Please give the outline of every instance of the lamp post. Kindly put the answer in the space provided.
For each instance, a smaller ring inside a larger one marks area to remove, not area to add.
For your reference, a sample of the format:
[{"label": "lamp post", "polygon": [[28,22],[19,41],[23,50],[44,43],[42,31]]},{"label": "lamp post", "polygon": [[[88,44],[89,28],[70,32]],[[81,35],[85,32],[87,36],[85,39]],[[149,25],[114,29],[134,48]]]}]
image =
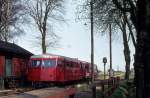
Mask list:
[{"label": "lamp post", "polygon": [[103,58],[104,68],[104,81],[106,78],[106,74],[105,71],[106,73],[105,69],[107,61],[107,58],[105,57]]}]

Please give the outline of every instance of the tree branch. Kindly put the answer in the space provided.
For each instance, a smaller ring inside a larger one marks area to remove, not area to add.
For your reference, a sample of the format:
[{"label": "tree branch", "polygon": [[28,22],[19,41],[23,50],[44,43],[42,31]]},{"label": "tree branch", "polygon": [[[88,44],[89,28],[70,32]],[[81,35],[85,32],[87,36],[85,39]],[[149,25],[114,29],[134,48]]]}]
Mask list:
[{"label": "tree branch", "polygon": [[118,9],[124,12],[130,12],[131,10],[131,8],[126,8],[122,7],[122,5],[117,1],[119,0],[112,0],[114,4],[115,4]]}]

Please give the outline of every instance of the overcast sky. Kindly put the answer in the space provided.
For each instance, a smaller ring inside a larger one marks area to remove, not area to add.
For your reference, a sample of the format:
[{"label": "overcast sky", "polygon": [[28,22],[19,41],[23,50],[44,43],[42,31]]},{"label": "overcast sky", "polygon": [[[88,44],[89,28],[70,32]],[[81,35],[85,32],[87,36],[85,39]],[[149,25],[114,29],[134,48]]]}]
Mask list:
[{"label": "overcast sky", "polygon": [[[82,60],[89,61],[90,63],[90,29],[88,25],[90,25],[88,22],[86,27],[84,24],[86,23],[83,21],[75,21],[76,15],[75,15],[77,4],[75,4],[75,1],[71,0],[66,0],[65,5],[65,13],[64,18],[67,19],[66,23],[56,23],[54,28],[57,35],[61,38],[59,44],[60,44],[59,48],[55,49],[50,49],[49,48],[48,53],[51,53],[66,56],[76,58],[78,58]],[[95,33],[95,64],[97,64],[99,69],[102,70],[103,70],[103,66],[102,59],[103,57],[107,57],[108,58],[108,62],[106,66],[108,69],[109,65],[109,42],[108,37],[107,35],[103,36],[100,35]],[[115,71],[118,67],[119,69],[124,71],[125,69],[125,65],[123,51],[123,45],[122,40],[120,37],[116,39],[118,40],[113,40],[112,47],[112,61],[113,69],[115,69]],[[31,52],[35,54],[40,54],[41,52],[41,50],[35,46],[34,42],[36,41],[34,36],[38,33],[37,32],[34,27],[25,27],[26,29],[25,31],[27,32],[26,35],[22,36],[18,41],[19,41],[18,44]],[[131,56],[133,56],[134,49],[132,45],[131,46],[132,47],[131,49],[132,53]],[[133,62],[133,58],[131,61]]]}]

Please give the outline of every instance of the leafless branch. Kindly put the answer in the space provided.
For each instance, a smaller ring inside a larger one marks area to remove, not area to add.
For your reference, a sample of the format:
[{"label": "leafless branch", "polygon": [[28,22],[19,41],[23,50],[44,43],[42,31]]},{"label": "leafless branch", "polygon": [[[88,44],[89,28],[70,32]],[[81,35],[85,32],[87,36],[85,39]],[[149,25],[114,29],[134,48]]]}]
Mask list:
[{"label": "leafless branch", "polygon": [[[31,0],[28,4],[29,12],[30,18],[31,16],[37,26],[39,31],[40,31],[40,38],[41,42],[40,43],[42,44],[40,44],[42,48],[42,52],[45,53],[46,53],[47,48],[56,45],[58,39],[55,36],[54,38],[55,32],[54,34],[52,30],[49,29],[52,29],[52,25],[50,23],[49,19],[54,19],[59,20],[59,18],[62,18],[62,14],[60,14],[60,9],[62,9],[62,4],[63,0],[43,0],[45,1],[41,0]],[[47,26],[50,24],[50,27]]]}]

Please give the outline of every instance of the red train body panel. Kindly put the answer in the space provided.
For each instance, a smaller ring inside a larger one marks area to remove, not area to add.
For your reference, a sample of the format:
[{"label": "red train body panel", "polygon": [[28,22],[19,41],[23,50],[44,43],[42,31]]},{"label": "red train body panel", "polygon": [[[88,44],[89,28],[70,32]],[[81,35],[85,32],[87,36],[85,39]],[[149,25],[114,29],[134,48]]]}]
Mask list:
[{"label": "red train body panel", "polygon": [[31,57],[30,65],[28,75],[28,80],[30,81],[37,82],[41,81],[42,82],[62,82],[73,81],[77,81],[85,79],[90,79],[91,77],[91,65],[90,63],[78,60],[79,59],[72,58],[61,56],[50,54],[44,54],[42,55],[36,55]]}]

